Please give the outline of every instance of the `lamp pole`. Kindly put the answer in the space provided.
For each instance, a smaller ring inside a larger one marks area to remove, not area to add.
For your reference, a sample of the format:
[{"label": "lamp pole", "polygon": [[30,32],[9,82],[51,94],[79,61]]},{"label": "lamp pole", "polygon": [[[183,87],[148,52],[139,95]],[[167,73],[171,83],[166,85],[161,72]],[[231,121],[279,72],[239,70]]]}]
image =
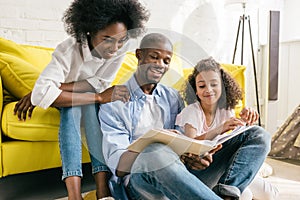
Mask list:
[{"label": "lamp pole", "polygon": [[[251,27],[250,18],[249,14],[247,17],[245,14],[245,4],[247,3],[242,3],[244,11],[243,15],[241,17],[240,15],[238,27],[235,44],[234,52],[232,62],[232,64],[234,64],[237,47],[240,32],[241,26],[241,22],[242,24],[242,34],[241,53],[241,65],[243,65],[244,44],[244,38],[245,30],[244,32],[245,26],[245,20],[249,21],[248,22],[249,29],[249,33],[251,48],[252,60],[254,77],[255,87],[256,101],[257,107],[257,111],[259,115],[260,116],[260,106],[259,102],[258,89],[257,76],[256,69],[254,52],[252,36]],[[261,124],[261,120],[259,116],[258,122],[260,126]]]}]

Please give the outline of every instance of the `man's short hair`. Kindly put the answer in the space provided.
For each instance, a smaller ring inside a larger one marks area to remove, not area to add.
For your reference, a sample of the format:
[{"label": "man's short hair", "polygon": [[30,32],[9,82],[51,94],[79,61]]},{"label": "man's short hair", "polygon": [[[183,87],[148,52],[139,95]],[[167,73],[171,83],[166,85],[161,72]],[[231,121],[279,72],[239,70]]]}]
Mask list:
[{"label": "man's short hair", "polygon": [[173,51],[173,46],[171,41],[164,35],[160,33],[152,33],[145,35],[141,41],[140,45],[140,49],[145,49],[150,48],[154,49],[158,47],[159,45],[157,44],[168,44],[170,45],[170,49],[169,50]]}]

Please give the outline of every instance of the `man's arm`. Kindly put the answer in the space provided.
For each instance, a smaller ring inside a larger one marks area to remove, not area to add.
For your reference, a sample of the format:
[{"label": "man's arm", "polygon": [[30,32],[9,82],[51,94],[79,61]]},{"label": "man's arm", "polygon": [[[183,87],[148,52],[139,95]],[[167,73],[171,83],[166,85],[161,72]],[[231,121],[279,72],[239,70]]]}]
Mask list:
[{"label": "man's arm", "polygon": [[116,175],[120,177],[122,177],[130,173],[131,169],[132,166],[136,158],[136,157],[140,154],[135,152],[129,151],[125,151],[120,158],[116,171]]},{"label": "man's arm", "polygon": [[132,165],[134,161],[138,154],[133,152],[128,151],[127,148],[129,146],[130,142],[132,126],[132,121],[130,118],[130,110],[127,106],[129,103],[125,104],[119,101],[115,102],[101,105],[99,113],[99,120],[101,125],[101,129],[103,134],[103,153],[107,166],[111,169],[112,173],[116,175],[121,177],[129,173]]}]

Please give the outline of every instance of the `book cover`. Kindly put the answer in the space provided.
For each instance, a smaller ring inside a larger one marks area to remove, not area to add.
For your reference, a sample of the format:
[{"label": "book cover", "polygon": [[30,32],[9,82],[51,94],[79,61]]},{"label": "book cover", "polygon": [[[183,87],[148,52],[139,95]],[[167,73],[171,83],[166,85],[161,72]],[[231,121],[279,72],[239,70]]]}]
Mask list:
[{"label": "book cover", "polygon": [[211,150],[216,146],[249,129],[252,126],[240,126],[232,131],[223,134],[218,136],[212,140],[198,140],[188,137],[184,135],[173,132],[169,130],[163,129],[153,129],[149,131],[129,145],[127,149],[131,151],[137,152],[141,152],[145,147],[152,143],[156,143],[157,142],[165,144],[172,148],[179,156],[185,153],[192,153],[197,155],[201,155]]}]

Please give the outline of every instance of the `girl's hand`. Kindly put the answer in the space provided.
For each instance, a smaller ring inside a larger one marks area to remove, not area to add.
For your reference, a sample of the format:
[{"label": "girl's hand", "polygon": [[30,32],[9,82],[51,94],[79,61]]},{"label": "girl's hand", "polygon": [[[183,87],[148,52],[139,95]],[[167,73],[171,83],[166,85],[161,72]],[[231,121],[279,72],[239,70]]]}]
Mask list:
[{"label": "girl's hand", "polygon": [[253,123],[254,123],[258,120],[259,116],[258,112],[252,108],[245,108],[240,112],[240,116],[243,121],[248,125],[253,125]]},{"label": "girl's hand", "polygon": [[124,102],[126,102],[128,101],[130,96],[129,97],[129,92],[126,86],[122,85],[116,85],[109,88],[102,92],[103,93],[98,94],[99,96],[99,103],[103,104],[104,103],[112,102],[113,101],[120,100]]},{"label": "girl's hand", "polygon": [[240,119],[233,117],[223,123],[221,126],[223,127],[221,127],[222,129],[221,134],[222,134],[228,131],[233,130],[238,126],[242,126],[245,125],[245,122]]}]

